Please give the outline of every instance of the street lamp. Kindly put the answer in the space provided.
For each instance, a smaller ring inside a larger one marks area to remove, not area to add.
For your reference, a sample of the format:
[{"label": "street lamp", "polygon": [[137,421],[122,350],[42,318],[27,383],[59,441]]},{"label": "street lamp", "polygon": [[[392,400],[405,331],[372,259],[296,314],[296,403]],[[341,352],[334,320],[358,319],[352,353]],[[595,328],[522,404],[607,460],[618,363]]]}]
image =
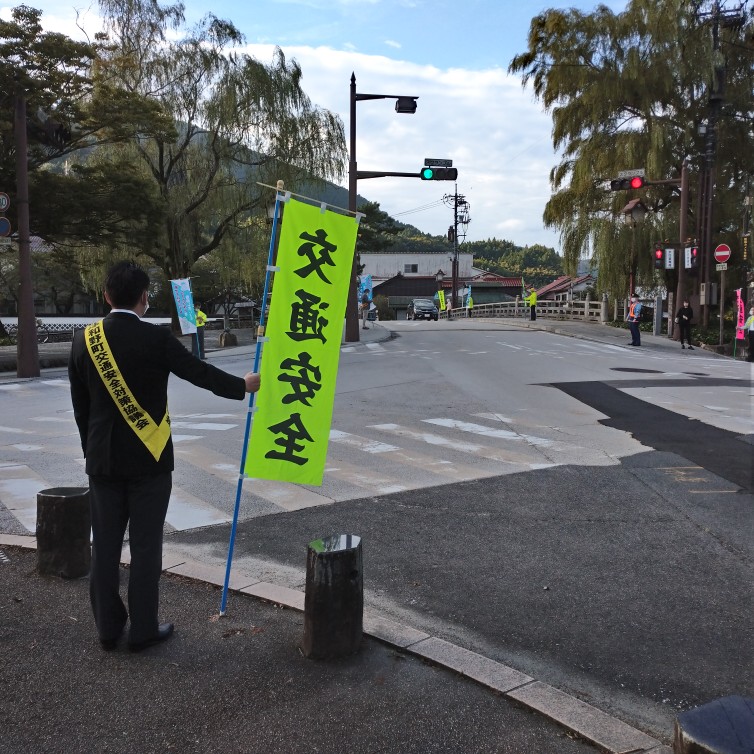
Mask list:
[{"label": "street lamp", "polygon": [[[356,74],[352,72],[350,83],[350,108],[349,112],[350,128],[349,169],[349,201],[348,208],[352,213],[356,211],[358,173],[356,155],[356,102],[365,100],[382,99],[396,99],[395,107],[396,113],[413,114],[416,110],[418,97],[392,95],[356,93]],[[357,260],[354,254],[353,269],[347,298],[345,336],[346,342],[359,342],[359,329],[357,305],[357,300],[351,289],[358,277]]]}]

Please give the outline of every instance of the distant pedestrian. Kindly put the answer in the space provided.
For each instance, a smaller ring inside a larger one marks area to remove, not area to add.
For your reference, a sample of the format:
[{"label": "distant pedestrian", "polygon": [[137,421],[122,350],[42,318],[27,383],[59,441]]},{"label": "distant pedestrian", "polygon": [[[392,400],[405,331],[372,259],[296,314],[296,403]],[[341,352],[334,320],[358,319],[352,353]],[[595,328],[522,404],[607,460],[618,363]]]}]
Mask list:
[{"label": "distant pedestrian", "polygon": [[684,339],[688,346],[688,350],[694,350],[691,341],[691,327],[693,316],[693,311],[687,300],[684,300],[682,306],[678,310],[674,321],[679,325],[681,347],[685,350]]},{"label": "distant pedestrian", "polygon": [[370,304],[369,291],[365,288],[361,297],[362,329],[370,329],[367,325],[369,309],[370,309]]},{"label": "distant pedestrian", "polygon": [[525,300],[529,303],[530,307],[530,320],[535,322],[536,318],[536,314],[537,294],[535,289],[531,287],[529,295]]},{"label": "distant pedestrian", "polygon": [[746,331],[748,336],[748,352],[746,361],[750,362],[754,362],[754,306],[749,311],[749,316],[742,327],[740,329]]},{"label": "distant pedestrian", "polygon": [[637,347],[641,345],[640,338],[640,330],[639,326],[642,306],[635,292],[631,296],[629,309],[627,315],[627,320],[631,334],[632,340],[628,345]]},{"label": "distant pedestrian", "polygon": [[208,317],[198,306],[195,309],[195,313],[197,330],[195,336],[192,340],[192,354],[203,360],[206,360],[204,345],[204,330]]},{"label": "distant pedestrian", "polygon": [[[72,404],[88,473],[92,531],[92,551],[90,575],[90,599],[102,649],[114,650],[130,618],[129,648],[136,652],[170,638],[174,624],[158,622],[159,582],[162,569],[163,528],[171,493],[174,458],[168,410],[168,379],[171,373],[221,397],[242,400],[247,393],[259,390],[260,376],[251,372],[242,377],[229,374],[192,356],[168,329],[142,320],[148,308],[149,277],[138,265],[123,261],[110,268],[105,282],[104,297],[113,310],[102,320],[75,333],[68,368]],[[121,600],[119,584],[121,551],[127,526],[131,556],[128,589],[128,609]]]}]

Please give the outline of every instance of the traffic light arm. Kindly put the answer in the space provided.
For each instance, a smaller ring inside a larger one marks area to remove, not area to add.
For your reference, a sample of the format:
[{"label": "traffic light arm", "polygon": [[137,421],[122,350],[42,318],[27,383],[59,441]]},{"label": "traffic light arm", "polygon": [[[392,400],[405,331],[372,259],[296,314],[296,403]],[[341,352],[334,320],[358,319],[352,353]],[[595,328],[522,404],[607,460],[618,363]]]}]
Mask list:
[{"label": "traffic light arm", "polygon": [[357,179],[363,179],[385,177],[406,177],[417,178],[421,177],[421,173],[417,172],[416,173],[377,171],[357,171]]}]

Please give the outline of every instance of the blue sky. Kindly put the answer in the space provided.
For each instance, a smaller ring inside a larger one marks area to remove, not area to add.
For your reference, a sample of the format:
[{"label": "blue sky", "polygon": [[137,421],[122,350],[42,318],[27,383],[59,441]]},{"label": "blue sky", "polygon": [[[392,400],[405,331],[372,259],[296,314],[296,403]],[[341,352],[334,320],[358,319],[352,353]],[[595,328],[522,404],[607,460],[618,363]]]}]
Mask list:
[{"label": "blue sky", "polygon": [[[548,174],[558,161],[552,147],[550,117],[516,78],[506,74],[512,56],[525,50],[530,21],[542,9],[576,7],[589,13],[598,2],[475,0],[271,0],[253,2],[184,0],[187,20],[198,20],[210,8],[216,16],[232,21],[246,37],[249,53],[263,62],[270,62],[275,45],[302,65],[304,89],[315,103],[340,114],[348,130],[349,87],[351,72],[356,72],[358,92],[419,96],[418,109],[414,115],[396,115],[391,100],[364,101],[357,104],[357,157],[359,170],[418,171],[425,157],[450,158],[459,171],[457,189],[471,205],[467,240],[508,239],[519,245],[544,244],[559,249],[558,234],[542,225],[542,212],[550,194]],[[359,194],[379,203],[387,213],[428,233],[443,235],[452,221],[452,211],[442,203],[443,196],[454,192],[453,182],[429,182],[405,178],[385,178],[359,181]],[[90,35],[100,28],[95,0],[25,0],[42,11],[45,27],[80,37],[75,24],[77,8]],[[628,0],[601,0],[616,13],[624,9]],[[12,5],[0,5],[0,16],[7,18]]]}]

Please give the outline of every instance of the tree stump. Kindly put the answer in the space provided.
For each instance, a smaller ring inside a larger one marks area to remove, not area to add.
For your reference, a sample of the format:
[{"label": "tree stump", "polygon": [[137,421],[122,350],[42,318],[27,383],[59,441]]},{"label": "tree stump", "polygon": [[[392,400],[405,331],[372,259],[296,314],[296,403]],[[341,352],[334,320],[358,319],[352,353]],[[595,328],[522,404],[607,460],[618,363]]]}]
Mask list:
[{"label": "tree stump", "polygon": [[738,696],[727,696],[682,713],[676,719],[675,724],[673,754],[751,754],[754,750],[754,699]]},{"label": "tree stump", "polygon": [[91,528],[88,488],[70,488],[63,487],[43,490],[37,494],[37,517],[36,528],[37,550],[37,571],[44,575],[53,575],[68,579],[83,577],[89,573],[91,558],[90,536]]},{"label": "tree stump", "polygon": [[363,627],[363,582],[361,538],[355,535],[335,535],[310,542],[307,551],[307,565],[305,599],[303,651],[306,657],[320,659],[340,657],[358,652],[361,643]]}]

